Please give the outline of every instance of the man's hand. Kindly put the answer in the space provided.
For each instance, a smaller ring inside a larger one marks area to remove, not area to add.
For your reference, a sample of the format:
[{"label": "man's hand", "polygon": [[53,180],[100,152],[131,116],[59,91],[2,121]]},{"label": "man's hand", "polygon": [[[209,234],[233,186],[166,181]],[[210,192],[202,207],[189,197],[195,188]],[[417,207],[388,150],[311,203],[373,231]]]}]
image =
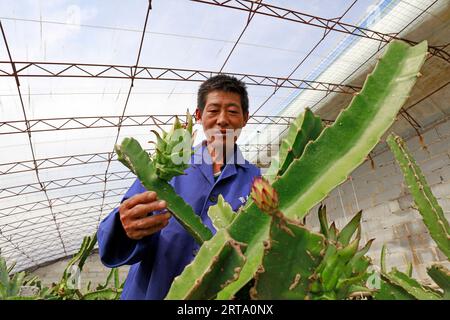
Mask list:
[{"label": "man's hand", "polygon": [[170,212],[148,216],[148,213],[158,210],[162,210],[167,208],[167,203],[162,200],[158,201],[156,192],[148,191],[134,196],[124,201],[119,208],[120,220],[127,236],[131,239],[136,240],[142,239],[144,237],[156,233],[167,225],[171,216]]}]

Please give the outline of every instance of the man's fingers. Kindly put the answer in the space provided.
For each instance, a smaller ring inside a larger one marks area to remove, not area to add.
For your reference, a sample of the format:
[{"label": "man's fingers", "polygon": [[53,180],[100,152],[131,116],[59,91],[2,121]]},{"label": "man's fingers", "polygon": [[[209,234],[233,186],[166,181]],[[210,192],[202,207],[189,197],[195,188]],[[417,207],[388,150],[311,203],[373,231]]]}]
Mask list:
[{"label": "man's fingers", "polygon": [[138,240],[151,235],[157,232],[166,226],[169,222],[168,220],[167,222],[159,224],[158,225],[148,229],[144,230],[140,230],[136,232],[135,239]]},{"label": "man's fingers", "polygon": [[171,214],[169,213],[166,213],[162,214],[158,214],[143,218],[136,221],[136,229],[141,230],[150,229],[158,225],[167,223],[171,216]]},{"label": "man's fingers", "polygon": [[149,213],[153,211],[166,209],[167,205],[166,201],[162,200],[158,200],[160,201],[154,201],[150,203],[144,204],[139,204],[135,206],[131,209],[129,211],[129,216],[134,219],[135,218],[140,218],[144,217]]},{"label": "man's fingers", "polygon": [[152,191],[148,191],[134,196],[126,200],[122,203],[122,206],[126,209],[130,209],[134,207],[139,204],[143,204],[153,202],[157,200],[157,196],[156,192]]},{"label": "man's fingers", "polygon": [[149,228],[135,231],[133,235],[133,239],[139,240],[147,236],[149,236],[159,231],[165,227],[166,227],[169,222],[169,220],[165,220],[164,222],[160,223]]}]

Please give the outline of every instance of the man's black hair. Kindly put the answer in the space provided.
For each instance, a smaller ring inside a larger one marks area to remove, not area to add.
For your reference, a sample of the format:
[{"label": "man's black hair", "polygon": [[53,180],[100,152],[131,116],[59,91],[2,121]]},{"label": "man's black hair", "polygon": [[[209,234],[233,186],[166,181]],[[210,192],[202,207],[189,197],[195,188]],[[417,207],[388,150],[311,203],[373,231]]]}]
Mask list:
[{"label": "man's black hair", "polygon": [[244,115],[248,113],[249,107],[249,103],[247,89],[245,83],[232,76],[220,74],[210,78],[202,83],[198,91],[197,101],[197,105],[201,112],[204,110],[206,102],[206,98],[209,93],[216,90],[235,93],[239,94],[241,98],[241,102],[242,110]]}]

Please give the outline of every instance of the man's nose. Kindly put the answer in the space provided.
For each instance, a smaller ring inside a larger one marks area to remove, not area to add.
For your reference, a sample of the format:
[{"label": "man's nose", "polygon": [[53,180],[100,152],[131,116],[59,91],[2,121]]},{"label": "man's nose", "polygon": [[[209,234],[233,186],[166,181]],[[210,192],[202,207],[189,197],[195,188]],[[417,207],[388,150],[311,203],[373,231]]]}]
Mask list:
[{"label": "man's nose", "polygon": [[218,116],[216,122],[218,126],[226,128],[229,124],[228,115],[227,117],[226,111],[221,111]]}]

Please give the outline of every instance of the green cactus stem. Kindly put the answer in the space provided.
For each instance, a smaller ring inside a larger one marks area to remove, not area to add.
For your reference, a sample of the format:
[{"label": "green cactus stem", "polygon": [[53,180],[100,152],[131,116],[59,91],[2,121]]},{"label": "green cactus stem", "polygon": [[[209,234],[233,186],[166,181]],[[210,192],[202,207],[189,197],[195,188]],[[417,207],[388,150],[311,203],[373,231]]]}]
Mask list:
[{"label": "green cactus stem", "polygon": [[255,286],[250,290],[250,294],[253,299],[304,299],[308,298],[310,278],[316,268],[322,259],[321,253],[325,248],[325,239],[322,235],[311,232],[306,228],[297,222],[285,218],[281,212],[272,215],[270,230],[270,238],[266,243],[264,257],[262,261],[262,265],[257,271]]},{"label": "green cactus stem", "polygon": [[271,165],[264,176],[272,183],[277,176],[283,175],[294,159],[299,158],[302,154],[307,143],[316,139],[323,129],[322,123],[320,117],[314,115],[312,111],[308,108],[306,108],[305,112],[300,114],[291,124],[286,136],[281,143],[278,155],[272,161]]},{"label": "green cactus stem", "polygon": [[284,174],[272,184],[280,196],[280,210],[288,217],[302,219],[309,211],[313,207],[323,199],[338,185],[345,181],[351,172],[365,160],[367,155],[377,144],[384,133],[392,124],[395,120],[396,115],[405,102],[417,78],[418,73],[425,60],[428,42],[424,41],[413,47],[401,41],[392,41],[373,71],[367,78],[360,93],[353,98],[348,108],[340,113],[333,125],[323,130],[319,137],[314,141],[307,144],[301,157],[294,160]]},{"label": "green cactus stem", "polygon": [[107,289],[97,290],[99,291],[90,292],[82,296],[81,300],[116,300],[119,298],[122,291],[121,289],[118,290],[110,288],[105,288]]},{"label": "green cactus stem", "polygon": [[242,246],[231,238],[225,229],[220,229],[212,239],[204,243],[197,255],[196,259],[197,263],[188,265],[180,276],[176,277],[168,294],[165,299],[169,300],[192,299],[213,299],[223,287],[236,280],[245,261],[245,257],[242,253]]},{"label": "green cactus stem", "polygon": [[328,229],[329,229],[327,216],[326,211],[326,206],[325,206],[321,204],[318,210],[318,216],[320,224],[320,231],[328,240]]},{"label": "green cactus stem", "polygon": [[199,244],[201,244],[212,237],[212,233],[202,222],[200,218],[186,202],[177,194],[173,188],[167,181],[162,179],[157,176],[154,164],[145,150],[143,150],[138,141],[132,138],[125,138],[120,145],[116,145],[115,150],[118,155],[118,159],[132,171],[136,175],[147,190],[151,190],[157,192],[159,199],[164,199],[167,203],[167,207],[184,228],[190,233]]},{"label": "green cactus stem", "polygon": [[[279,195],[279,210],[287,217],[293,219],[301,219],[335,187],[346,180],[349,174],[364,161],[367,155],[394,121],[397,113],[406,100],[409,93],[416,80],[418,72],[425,59],[427,47],[426,41],[412,47],[402,41],[393,41],[365,83],[361,92],[352,101],[349,107],[340,114],[332,126],[323,130],[317,139],[307,144],[301,156],[292,162],[282,176],[276,179],[272,185]],[[261,264],[264,254],[263,242],[268,239],[271,218],[260,211],[253,201],[249,201],[245,207],[227,228],[232,239],[247,244],[245,253],[246,261],[237,280],[231,283],[218,293],[218,299],[229,299],[252,279]],[[192,263],[199,266],[202,262],[196,258]]]},{"label": "green cactus stem", "polygon": [[389,281],[382,276],[381,277],[380,282],[381,286],[380,289],[375,292],[374,297],[377,300],[416,300],[414,296],[413,296],[407,292],[402,288],[389,282]]},{"label": "green cactus stem", "polygon": [[432,278],[437,285],[443,290],[443,299],[446,300],[450,300],[450,270],[444,266],[439,264],[435,264],[430,267],[427,270],[428,275]]},{"label": "green cactus stem", "polygon": [[224,199],[222,195],[219,195],[218,200],[216,205],[209,207],[208,214],[216,230],[219,230],[228,227],[231,222],[233,221],[237,214],[233,211],[231,207]]},{"label": "green cactus stem", "polygon": [[388,137],[387,142],[402,170],[405,180],[416,205],[431,236],[436,243],[439,249],[450,259],[450,228],[449,223],[444,214],[442,207],[440,207],[429,186],[421,170],[408,150],[404,141],[398,136],[392,134]]},{"label": "green cactus stem", "polygon": [[[402,289],[407,293],[402,296],[407,296],[407,294],[419,300],[442,300],[442,295],[429,287],[422,285],[416,280],[410,277],[406,274],[394,268],[388,273],[382,273],[382,287],[384,284],[383,282],[387,282],[391,286],[395,286]],[[382,296],[377,296],[378,299],[382,298]]]}]

